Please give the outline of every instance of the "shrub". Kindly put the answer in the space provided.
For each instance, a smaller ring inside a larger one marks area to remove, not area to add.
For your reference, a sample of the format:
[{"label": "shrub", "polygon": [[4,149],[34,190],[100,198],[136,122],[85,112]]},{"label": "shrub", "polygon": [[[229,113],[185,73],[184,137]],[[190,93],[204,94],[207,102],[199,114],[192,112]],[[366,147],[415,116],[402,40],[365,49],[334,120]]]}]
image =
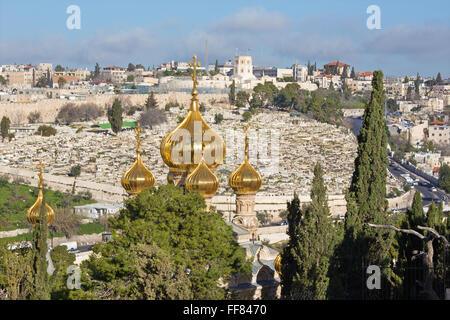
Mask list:
[{"label": "shrub", "polygon": [[56,135],[57,131],[56,129],[51,126],[44,125],[40,125],[35,134],[38,135],[45,136],[43,137],[48,137],[54,135]]},{"label": "shrub", "polygon": [[224,119],[222,114],[220,113],[218,114],[216,114],[214,119],[216,124],[220,124],[223,120]]},{"label": "shrub", "polygon": [[149,109],[140,115],[139,122],[144,126],[151,126],[160,124],[166,122],[167,120],[165,113],[161,110],[156,108],[151,108]]},{"label": "shrub", "polygon": [[29,123],[32,124],[36,123],[41,122],[41,113],[38,111],[34,111],[29,114],[27,118]]},{"label": "shrub", "polygon": [[242,116],[244,121],[246,121],[246,122],[250,120],[252,116],[252,113],[248,111],[245,111]]},{"label": "shrub", "polygon": [[81,167],[80,165],[76,165],[72,167],[71,167],[70,171],[69,176],[76,177],[78,177],[81,173]]}]

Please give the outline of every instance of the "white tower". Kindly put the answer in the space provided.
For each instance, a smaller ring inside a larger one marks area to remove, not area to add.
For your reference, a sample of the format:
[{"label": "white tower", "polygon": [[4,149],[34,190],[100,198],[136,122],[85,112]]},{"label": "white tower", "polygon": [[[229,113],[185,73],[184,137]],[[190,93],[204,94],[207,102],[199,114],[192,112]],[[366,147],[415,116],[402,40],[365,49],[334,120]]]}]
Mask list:
[{"label": "white tower", "polygon": [[256,80],[256,78],[253,74],[252,56],[235,56],[234,67],[234,76],[232,77],[242,80]]}]

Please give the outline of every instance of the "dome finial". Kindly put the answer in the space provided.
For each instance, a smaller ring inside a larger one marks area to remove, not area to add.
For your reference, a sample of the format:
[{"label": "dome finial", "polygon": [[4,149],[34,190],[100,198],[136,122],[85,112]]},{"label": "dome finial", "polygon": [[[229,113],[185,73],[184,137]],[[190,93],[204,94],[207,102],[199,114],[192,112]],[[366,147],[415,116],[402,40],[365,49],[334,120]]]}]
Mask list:
[{"label": "dome finial", "polygon": [[193,100],[197,100],[197,96],[198,94],[196,89],[198,84],[197,73],[197,67],[200,67],[200,62],[197,62],[197,57],[195,53],[193,56],[193,62],[189,62],[189,66],[194,68],[191,76],[193,80],[193,87],[192,92]]},{"label": "dome finial", "polygon": [[39,175],[38,173],[39,179],[39,189],[43,189],[43,176],[42,172],[43,168],[47,167],[42,163],[42,159],[39,160],[39,165],[38,165],[35,167],[39,169]]},{"label": "dome finial", "polygon": [[137,149],[136,147],[137,154],[140,154],[141,141],[140,140],[140,133],[144,131],[143,130],[141,127],[140,122],[137,122],[137,126],[134,130],[136,134],[137,145]]},{"label": "dome finial", "polygon": [[40,159],[39,164],[35,167],[39,169],[38,178],[39,176],[39,187],[38,196],[36,201],[33,206],[28,209],[26,216],[29,223],[33,226],[39,221],[40,217],[40,212],[43,202],[45,206],[45,213],[47,217],[47,223],[49,226],[52,222],[55,214],[53,209],[46,203],[44,201],[43,183],[44,179],[43,178],[43,174],[42,170],[46,166],[42,163],[42,159]]}]

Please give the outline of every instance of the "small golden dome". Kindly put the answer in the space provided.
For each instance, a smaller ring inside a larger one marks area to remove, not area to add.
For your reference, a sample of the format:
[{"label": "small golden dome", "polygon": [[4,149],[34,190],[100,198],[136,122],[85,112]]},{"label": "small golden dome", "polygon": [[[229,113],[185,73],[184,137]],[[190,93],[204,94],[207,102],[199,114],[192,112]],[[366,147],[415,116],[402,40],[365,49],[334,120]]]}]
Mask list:
[{"label": "small golden dome", "polygon": [[280,275],[282,274],[281,269],[281,254],[278,254],[274,262],[274,267],[277,273]]},{"label": "small golden dome", "polygon": [[[42,170],[45,166],[42,164],[42,160],[40,160],[40,164],[36,167],[40,169],[39,178],[39,189],[38,196],[36,201],[27,211],[26,217],[29,223],[33,226],[39,221],[40,216],[40,212],[43,201],[44,203],[43,182]],[[45,202],[45,213],[47,217],[47,224],[50,225],[54,219],[55,214],[53,209]]]},{"label": "small golden dome", "polygon": [[142,130],[139,122],[135,128],[137,144],[137,156],[135,161],[130,169],[124,173],[122,178],[121,183],[126,192],[130,195],[135,195],[139,193],[145,189],[153,186],[155,182],[155,179],[153,175],[145,166],[142,161],[140,154],[140,148],[141,144],[140,139],[140,133]]},{"label": "small golden dome", "polygon": [[244,131],[245,133],[245,154],[243,163],[239,167],[238,169],[231,174],[229,180],[229,184],[233,189],[236,194],[247,194],[256,193],[260,188],[262,184],[262,179],[261,175],[257,172],[249,162],[248,149],[247,126]]},{"label": "small golden dome", "polygon": [[186,189],[190,192],[198,191],[203,197],[212,197],[217,191],[219,187],[219,183],[218,179],[214,174],[208,167],[205,162],[203,158],[197,167],[186,179],[185,185]]},{"label": "small golden dome", "polygon": [[[196,75],[196,68],[201,65],[197,61],[196,55],[194,55],[194,62],[190,62],[190,66],[194,68],[192,76],[193,82],[192,98],[189,112],[184,120],[162,140],[160,147],[160,152],[163,160],[172,171],[178,171],[191,172],[197,167],[201,160],[203,154],[211,155],[211,159],[207,158],[207,164],[210,169],[214,171],[224,160],[226,152],[226,147],[222,138],[215,132],[211,128],[204,120],[201,115],[199,109],[199,103],[197,97],[198,94],[196,88],[198,81]],[[172,156],[178,154],[177,160]]]}]

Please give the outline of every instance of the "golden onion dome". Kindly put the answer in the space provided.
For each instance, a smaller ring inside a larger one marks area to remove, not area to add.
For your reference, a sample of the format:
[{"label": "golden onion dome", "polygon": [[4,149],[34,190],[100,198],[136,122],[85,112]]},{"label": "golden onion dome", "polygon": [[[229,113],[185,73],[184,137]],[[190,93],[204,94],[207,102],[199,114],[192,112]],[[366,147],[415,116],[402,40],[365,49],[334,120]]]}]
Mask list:
[{"label": "golden onion dome", "polygon": [[162,140],[160,147],[160,152],[163,160],[172,171],[181,171],[190,172],[194,170],[200,162],[203,155],[207,155],[206,159],[206,163],[210,169],[214,171],[224,160],[226,152],[226,147],[222,138],[215,132],[211,128],[203,119],[199,110],[199,103],[197,97],[198,94],[196,88],[198,81],[196,75],[196,68],[201,65],[197,60],[196,55],[193,55],[194,61],[188,64],[193,68],[192,80],[193,78],[193,84],[192,97],[189,112],[183,121]]},{"label": "golden onion dome", "polygon": [[245,151],[244,160],[237,170],[233,172],[230,176],[229,180],[229,184],[233,189],[236,194],[247,194],[256,193],[260,188],[262,184],[262,178],[260,174],[253,168],[249,161],[248,149],[249,149],[247,133],[247,125],[244,130],[245,134]]},{"label": "golden onion dome", "polygon": [[185,184],[186,189],[190,192],[198,191],[203,197],[212,197],[217,191],[219,187],[219,181],[215,174],[210,170],[206,164],[205,160],[203,158],[199,164],[192,173],[187,176]]},{"label": "golden onion dome", "polygon": [[130,195],[135,195],[139,193],[145,189],[153,186],[155,182],[155,179],[153,175],[145,166],[142,161],[140,154],[140,148],[141,144],[140,139],[140,132],[142,132],[139,121],[137,124],[137,128],[135,128],[137,144],[137,155],[136,159],[131,168],[124,173],[122,178],[121,183],[126,192]]},{"label": "golden onion dome", "polygon": [[281,254],[278,254],[274,262],[274,267],[276,272],[280,275],[282,274],[281,269]]},{"label": "golden onion dome", "polygon": [[[42,160],[40,160],[40,164],[36,167],[40,169],[39,178],[39,189],[38,196],[36,201],[27,211],[26,217],[28,222],[33,226],[39,221],[40,217],[42,204],[44,203],[43,182],[42,170],[45,166],[42,164]],[[45,202],[45,212],[47,219],[47,224],[50,225],[54,219],[55,214],[53,209]]]}]

